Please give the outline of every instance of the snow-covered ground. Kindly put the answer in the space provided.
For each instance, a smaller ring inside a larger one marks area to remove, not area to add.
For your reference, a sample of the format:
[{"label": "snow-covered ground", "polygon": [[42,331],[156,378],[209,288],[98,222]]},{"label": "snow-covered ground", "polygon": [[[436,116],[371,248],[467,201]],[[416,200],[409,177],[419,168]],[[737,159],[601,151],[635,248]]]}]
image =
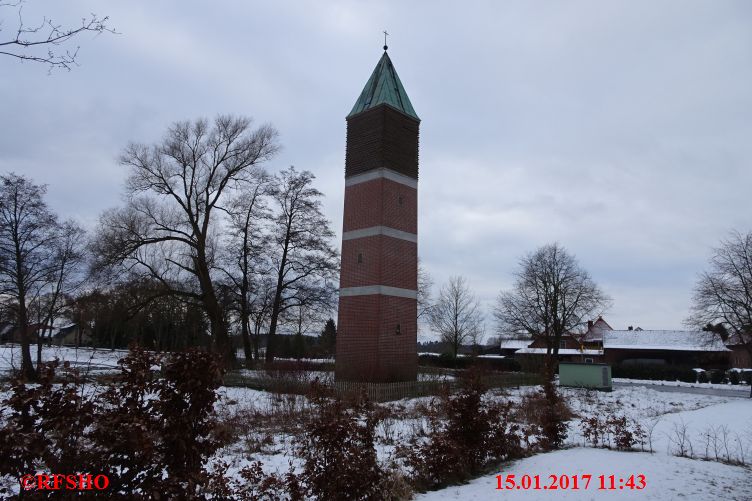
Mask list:
[{"label": "snow-covered ground", "polygon": [[[301,382],[313,382],[315,379],[322,383],[330,383],[334,381],[334,371],[316,371],[310,370],[288,371],[276,371],[242,369],[232,372],[243,378],[261,380],[270,378],[294,380]],[[455,376],[437,371],[428,373],[424,372],[418,372],[418,381],[450,381],[455,379]]]},{"label": "snow-covered ground", "polygon": [[[539,455],[518,461],[501,470],[504,475],[515,474],[517,479],[524,475],[540,475],[542,484],[549,481],[549,475],[593,475],[589,487],[585,490],[581,479],[579,489],[537,490],[496,490],[497,484],[496,474],[490,474],[461,486],[456,486],[416,496],[417,501],[455,500],[517,499],[528,500],[653,500],[660,501],[678,499],[704,501],[713,499],[722,500],[752,500],[752,471],[746,468],[665,455],[636,452],[618,452],[604,449],[574,448]],[[640,490],[620,489],[620,480],[639,474],[645,475],[645,488]],[[598,475],[615,476],[616,488],[612,490],[599,490]]]},{"label": "snow-covered ground", "polygon": [[[704,499],[752,500],[752,468],[728,464],[721,460],[752,463],[752,400],[730,397],[660,392],[646,387],[636,386],[617,389],[611,392],[562,388],[563,396],[578,416],[615,414],[624,415],[640,424],[649,436],[633,453],[587,447],[576,418],[570,421],[567,449],[519,460],[464,485],[416,495],[417,500],[464,499],[469,500],[503,498],[510,494],[496,489],[496,474],[537,475],[547,482],[550,475],[592,475],[592,482],[587,490],[516,490],[513,498],[542,500],[575,499]],[[270,431],[264,445],[263,433],[246,437],[257,449],[249,455],[247,445],[236,444],[221,451],[220,456],[230,464],[230,474],[254,460],[263,461],[265,471],[286,471],[290,460],[299,465],[292,455],[293,438],[281,428]],[[384,404],[399,412],[377,428],[377,455],[382,460],[388,460],[394,455],[394,442],[403,442],[422,425],[417,410],[431,400],[427,397]],[[283,397],[241,388],[222,389],[221,406],[234,411],[254,409],[284,417],[286,411],[299,411],[307,405],[305,397]],[[641,490],[619,489],[617,479],[644,474],[647,486]],[[509,398],[516,400],[538,389],[528,387],[499,392],[492,398]],[[598,475],[615,475],[618,487],[614,490],[598,490]],[[678,457],[680,453],[691,457]]]},{"label": "snow-covered ground", "polygon": [[676,387],[698,388],[721,389],[726,390],[731,389],[743,391],[744,390],[748,391],[750,386],[745,383],[741,383],[738,385],[733,385],[729,383],[720,384],[706,383],[694,383],[679,381],[665,381],[647,380],[620,378],[614,378],[611,380],[615,383],[622,383],[671,386]]},{"label": "snow-covered ground", "polygon": [[[119,367],[116,362],[127,355],[128,350],[95,349],[86,347],[79,348],[55,346],[43,346],[42,360],[49,361],[56,358],[63,362],[70,362],[71,366],[86,371],[101,373],[117,371]],[[21,355],[20,346],[15,344],[0,345],[0,375],[14,369],[18,369],[21,364]],[[37,351],[37,345],[32,345],[31,350],[32,361],[36,361]]]},{"label": "snow-covered ground", "polygon": [[[639,499],[662,500],[676,499],[695,500],[721,499],[726,500],[752,500],[752,471],[750,467],[727,464],[714,459],[729,459],[736,462],[752,463],[752,400],[683,393],[663,393],[644,387],[625,387],[607,393],[574,389],[562,389],[565,398],[576,413],[583,416],[613,412],[634,419],[645,429],[649,436],[641,448],[652,452],[623,452],[587,447],[576,418],[570,423],[567,449],[533,456],[506,465],[496,472],[462,485],[418,495],[415,499],[423,501],[503,498],[511,493],[497,490],[497,474],[515,474],[518,482],[522,475],[540,475],[541,485],[549,482],[549,475],[593,475],[589,490],[580,489],[536,490],[514,489],[513,499],[540,500]],[[646,486],[643,490],[619,489],[619,479],[644,474]],[[599,490],[598,475],[614,475],[617,483],[614,490]],[[692,457],[678,457],[679,452]]]}]

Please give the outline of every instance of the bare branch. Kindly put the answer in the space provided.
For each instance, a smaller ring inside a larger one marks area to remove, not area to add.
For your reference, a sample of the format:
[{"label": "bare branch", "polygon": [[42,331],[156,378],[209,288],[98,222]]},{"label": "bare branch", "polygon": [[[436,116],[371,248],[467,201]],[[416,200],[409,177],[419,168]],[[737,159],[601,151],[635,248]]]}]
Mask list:
[{"label": "bare branch", "polygon": [[24,23],[22,2],[0,4],[0,8],[7,7],[17,7],[17,28],[14,35],[8,39],[0,39],[0,54],[18,59],[22,61],[29,61],[47,64],[50,70],[60,68],[70,71],[73,66],[77,66],[78,46],[62,50],[55,49],[64,45],[71,40],[87,32],[95,34],[107,33],[118,34],[115,30],[108,25],[110,17],[101,17],[93,13],[86,17],[82,18],[80,24],[75,26],[65,26],[56,23],[51,19],[44,17],[38,25],[28,26]]}]

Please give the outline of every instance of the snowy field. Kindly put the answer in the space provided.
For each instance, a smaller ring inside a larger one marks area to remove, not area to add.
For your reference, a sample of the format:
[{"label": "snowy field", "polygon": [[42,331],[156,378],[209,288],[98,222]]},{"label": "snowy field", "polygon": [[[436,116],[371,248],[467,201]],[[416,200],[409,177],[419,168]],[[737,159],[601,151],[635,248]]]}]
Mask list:
[{"label": "snowy field", "polygon": [[[417,500],[507,499],[554,500],[619,499],[752,500],[752,469],[739,463],[752,464],[752,399],[687,393],[668,393],[641,386],[627,386],[609,392],[563,388],[561,392],[576,416],[570,423],[566,449],[533,456],[504,465],[499,469],[464,485],[416,495]],[[214,459],[226,462],[231,475],[253,461],[262,461],[267,472],[286,471],[291,460],[297,468],[301,464],[292,456],[294,435],[291,422],[307,412],[308,402],[304,396],[283,395],[244,388],[221,387],[216,408],[222,419],[234,423],[238,430],[238,441],[218,451]],[[646,438],[632,453],[589,447],[580,429],[578,418],[609,413],[624,415],[638,422],[646,432]],[[392,410],[391,416],[377,426],[377,454],[385,462],[393,459],[396,444],[407,440],[423,426],[420,407],[431,401],[425,397],[382,404]],[[529,490],[519,489],[512,493],[496,490],[498,473],[536,476],[547,482],[549,475],[592,475],[593,480],[588,489]],[[102,372],[117,371],[117,360],[125,355],[124,351],[59,348],[45,348],[44,359],[58,358],[80,367]],[[645,488],[641,490],[621,489],[599,491],[597,477],[613,475],[618,479],[640,474],[645,476]],[[17,347],[0,345],[0,370],[6,371],[19,365],[20,358]],[[538,388],[524,387],[494,392],[490,398],[505,398],[517,401]]]},{"label": "snowy field", "polygon": [[[119,367],[116,362],[128,354],[128,350],[118,350],[64,347],[58,346],[43,346],[42,360],[49,361],[56,358],[63,362],[69,362],[73,368],[78,368],[84,373],[96,373],[100,374],[118,372]],[[10,370],[20,368],[21,362],[20,346],[15,344],[0,345],[0,373],[6,373]],[[32,345],[31,350],[32,360],[36,363],[37,345]]]}]

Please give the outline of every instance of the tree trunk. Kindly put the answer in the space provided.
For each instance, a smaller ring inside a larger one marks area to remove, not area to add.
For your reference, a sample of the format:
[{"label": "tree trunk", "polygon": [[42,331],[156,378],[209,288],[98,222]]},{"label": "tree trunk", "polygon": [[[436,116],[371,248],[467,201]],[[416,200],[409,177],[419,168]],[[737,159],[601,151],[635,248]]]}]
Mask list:
[{"label": "tree trunk", "polygon": [[548,357],[544,366],[544,377],[546,381],[552,384],[555,378],[556,370],[556,360],[552,357]]},{"label": "tree trunk", "polygon": [[[42,360],[42,349],[44,340],[44,336],[39,337],[41,336],[38,335],[37,342],[37,352],[36,356],[37,360],[37,371],[40,368]],[[43,329],[42,332],[44,333],[47,329]]]},{"label": "tree trunk", "polygon": [[[275,301],[270,320],[270,327],[267,340],[266,357],[265,355],[266,362],[273,362],[275,354],[275,337],[279,314],[279,302],[282,300],[275,297]],[[281,296],[281,293],[276,295]]]},{"label": "tree trunk", "polygon": [[290,242],[290,232],[292,221],[288,217],[285,240],[283,246],[283,250],[278,273],[278,279],[270,320],[270,326],[267,343],[266,356],[266,361],[271,363],[274,359],[274,349],[276,330],[281,307],[282,295],[284,283],[284,278],[288,253]]},{"label": "tree trunk", "polygon": [[247,313],[243,310],[247,309],[245,307],[241,307],[241,333],[243,344],[245,360],[247,368],[252,366],[253,356],[251,344]]},{"label": "tree trunk", "polygon": [[259,361],[259,353],[260,337],[260,333],[262,325],[262,321],[260,317],[256,317],[254,320],[253,344],[254,356],[254,361],[257,362]]},{"label": "tree trunk", "polygon": [[200,242],[197,256],[194,262],[202,293],[204,307],[210,322],[211,335],[224,366],[227,367],[235,358],[229,339],[227,328],[224,321],[223,310],[217,298],[210,275],[204,250],[205,246],[205,242]]},{"label": "tree trunk", "polygon": [[21,371],[24,378],[30,381],[37,381],[37,376],[32,361],[30,353],[30,339],[28,325],[28,320],[24,294],[21,294],[19,301],[19,314],[18,314],[22,359]]},{"label": "tree trunk", "polygon": [[209,316],[210,324],[210,331],[215,343],[216,349],[222,359],[224,365],[227,366],[234,358],[227,330],[220,312],[218,304],[211,306],[207,304],[207,315]]}]

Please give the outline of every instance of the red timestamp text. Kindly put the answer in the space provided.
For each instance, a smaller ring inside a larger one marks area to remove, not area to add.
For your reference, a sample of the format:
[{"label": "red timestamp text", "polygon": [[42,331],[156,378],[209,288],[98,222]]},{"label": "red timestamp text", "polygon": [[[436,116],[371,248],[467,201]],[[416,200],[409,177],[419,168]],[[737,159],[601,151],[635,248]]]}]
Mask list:
[{"label": "red timestamp text", "polygon": [[615,475],[599,475],[595,476],[590,474],[568,475],[558,475],[554,474],[546,475],[530,475],[500,474],[495,477],[497,481],[496,490],[586,490],[590,488],[601,490],[643,490],[647,485],[645,474],[632,474],[624,477]]}]

